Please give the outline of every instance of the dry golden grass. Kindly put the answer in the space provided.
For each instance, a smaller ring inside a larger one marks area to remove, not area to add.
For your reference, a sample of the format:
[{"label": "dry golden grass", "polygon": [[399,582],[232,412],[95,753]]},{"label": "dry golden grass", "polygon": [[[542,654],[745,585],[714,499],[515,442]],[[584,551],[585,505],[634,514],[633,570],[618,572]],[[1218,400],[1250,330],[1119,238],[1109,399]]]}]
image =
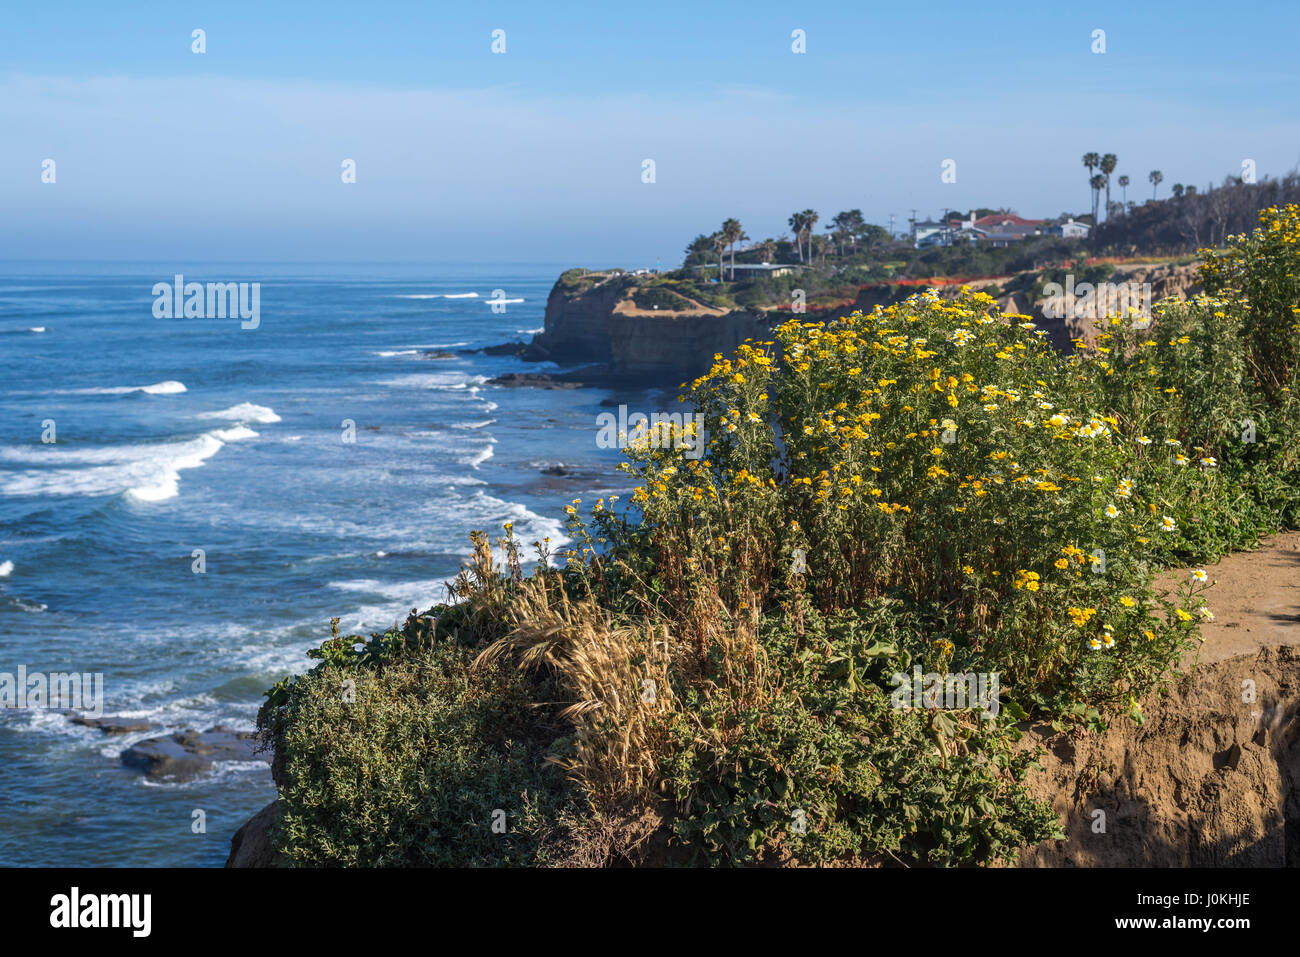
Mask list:
[{"label": "dry golden grass", "polygon": [[666,628],[620,626],[591,600],[571,601],[562,587],[548,587],[546,578],[539,576],[524,580],[509,607],[510,632],[492,644],[477,658],[476,667],[503,656],[513,657],[521,668],[551,668],[573,700],[560,714],[574,726],[574,757],[554,759],[584,788],[595,804],[604,805],[625,795],[651,788],[656,777],[656,761],[666,718],[677,709],[668,675],[673,661],[672,640]]}]

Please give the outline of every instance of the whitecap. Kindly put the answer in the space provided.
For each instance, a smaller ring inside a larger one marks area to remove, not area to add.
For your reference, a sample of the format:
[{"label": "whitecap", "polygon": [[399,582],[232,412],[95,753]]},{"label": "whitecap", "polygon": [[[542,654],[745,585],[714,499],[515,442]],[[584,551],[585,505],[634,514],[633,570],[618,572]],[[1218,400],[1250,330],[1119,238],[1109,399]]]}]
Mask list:
[{"label": "whitecap", "polygon": [[108,395],[125,394],[139,392],[152,395],[169,395],[187,392],[186,386],[182,383],[174,380],[165,381],[143,386],[104,387],[73,390],[60,390],[59,394]]},{"label": "whitecap", "polygon": [[480,385],[487,382],[487,377],[480,375],[467,375],[463,373],[448,372],[430,373],[412,374],[380,381],[378,385],[396,388],[414,388],[444,390],[463,390],[473,385]]},{"label": "whitecap", "polygon": [[271,408],[246,402],[242,403],[220,411],[197,414],[197,418],[204,419],[218,419],[248,423],[268,424],[282,421],[280,417]]},{"label": "whitecap", "polygon": [[223,442],[230,442],[259,437],[259,433],[248,428],[241,424],[227,429],[223,429],[213,430],[210,434]]},{"label": "whitecap", "polygon": [[161,501],[177,496],[180,471],[200,467],[229,441],[252,437],[251,430],[237,428],[217,430],[187,440],[84,449],[60,447],[37,449],[18,447],[0,448],[0,459],[37,464],[40,468],[0,473],[0,493],[16,496],[102,496],[126,493],[132,499],[147,502]]}]

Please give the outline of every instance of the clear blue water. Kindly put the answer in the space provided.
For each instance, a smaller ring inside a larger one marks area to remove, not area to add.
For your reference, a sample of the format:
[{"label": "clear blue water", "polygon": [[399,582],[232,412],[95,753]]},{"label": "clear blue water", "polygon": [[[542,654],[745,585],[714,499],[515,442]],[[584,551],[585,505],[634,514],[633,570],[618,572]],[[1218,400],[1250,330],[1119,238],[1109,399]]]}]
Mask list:
[{"label": "clear blue water", "polygon": [[[563,541],[563,507],[571,498],[620,491],[615,452],[595,447],[595,419],[607,390],[504,389],[484,384],[492,375],[553,367],[476,354],[441,360],[421,358],[420,350],[456,350],[522,338],[541,328],[546,295],[563,266],[417,267],[0,263],[0,672],[103,672],[106,715],[149,720],[158,730],[118,738],[72,724],[57,710],[0,710],[0,862],[22,865],[221,865],[236,827],[275,795],[266,765],[229,763],[188,784],[155,784],[120,764],[119,751],[141,737],[222,723],[251,731],[263,691],[281,676],[310,666],[303,653],[328,635],[329,617],[340,616],[344,630],[367,633],[437,601],[467,552],[470,529],[497,531],[508,520],[524,538]],[[261,328],[243,331],[236,320],[155,320],[151,287],[178,272],[195,281],[261,281]],[[561,461],[584,472],[578,480],[544,477],[541,468]],[[496,288],[514,300],[498,315],[484,300]],[[192,572],[193,549],[206,551],[207,574]],[[191,833],[193,810],[206,813],[207,833]],[[54,420],[58,443],[41,443],[45,420]],[[356,422],[356,443],[342,441],[344,419]]]}]

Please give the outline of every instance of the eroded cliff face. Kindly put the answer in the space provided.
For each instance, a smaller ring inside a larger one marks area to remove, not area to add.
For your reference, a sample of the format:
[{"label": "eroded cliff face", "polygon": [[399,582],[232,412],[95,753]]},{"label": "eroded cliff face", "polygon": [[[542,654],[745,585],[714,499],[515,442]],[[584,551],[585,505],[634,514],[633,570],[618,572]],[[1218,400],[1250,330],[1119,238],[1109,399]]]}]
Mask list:
[{"label": "eroded cliff face", "polygon": [[[1032,794],[1053,803],[1069,838],[1021,851],[1021,866],[1300,867],[1300,617],[1295,612],[1300,600],[1300,532],[1282,532],[1257,551],[1236,553],[1206,569],[1213,585],[1207,597],[1217,617],[1200,628],[1204,642],[1184,665],[1183,673],[1165,683],[1166,693],[1151,693],[1143,703],[1144,725],[1117,717],[1103,734],[1077,731],[1055,735],[1039,727],[1026,736],[1025,747],[1042,744],[1048,749],[1027,783]],[[1165,573],[1157,579],[1157,588],[1172,592],[1186,571]]]},{"label": "eroded cliff face", "polygon": [[535,344],[560,362],[608,362],[612,359],[610,320],[619,301],[625,297],[627,291],[624,283],[610,279],[579,290],[569,290],[561,280],[551,289],[545,312],[543,333],[534,339]]},{"label": "eroded cliff face", "polygon": [[608,364],[608,373],[629,383],[675,384],[707,372],[715,353],[730,354],[742,341],[763,334],[770,326],[764,315],[744,310],[725,311],[680,296],[681,309],[637,307],[635,299],[639,286],[636,276],[589,274],[574,279],[569,274],[554,286],[548,299],[543,333],[534,339],[531,356],[565,363],[596,362]]},{"label": "eroded cliff face", "polygon": [[745,340],[763,335],[769,328],[762,317],[745,311],[734,311],[717,316],[668,314],[642,315],[614,315],[609,324],[611,352],[610,372],[633,380],[648,380],[676,384],[699,376],[708,371],[716,354],[730,355]]}]

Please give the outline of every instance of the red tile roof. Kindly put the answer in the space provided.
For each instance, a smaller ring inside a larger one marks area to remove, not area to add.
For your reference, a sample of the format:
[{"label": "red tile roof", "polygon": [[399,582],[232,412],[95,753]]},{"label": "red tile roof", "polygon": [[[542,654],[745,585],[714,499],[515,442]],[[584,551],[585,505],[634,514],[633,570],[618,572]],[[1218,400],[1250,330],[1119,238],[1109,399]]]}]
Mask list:
[{"label": "red tile roof", "polygon": [[993,214],[975,220],[975,226],[979,227],[996,226],[1021,227],[1031,227],[1040,225],[1045,221],[1027,219],[1011,214]]}]

